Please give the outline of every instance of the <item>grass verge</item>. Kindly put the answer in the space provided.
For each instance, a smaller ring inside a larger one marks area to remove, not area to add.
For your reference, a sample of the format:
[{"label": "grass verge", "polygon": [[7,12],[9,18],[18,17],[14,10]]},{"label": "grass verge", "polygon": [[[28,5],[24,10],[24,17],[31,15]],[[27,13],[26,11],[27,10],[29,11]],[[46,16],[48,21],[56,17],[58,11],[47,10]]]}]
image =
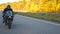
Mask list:
[{"label": "grass verge", "polygon": [[54,14],[46,13],[32,13],[26,12],[28,13],[20,12],[16,12],[16,13],[24,16],[35,17],[33,18],[43,19],[56,22],[60,22],[60,16]]}]

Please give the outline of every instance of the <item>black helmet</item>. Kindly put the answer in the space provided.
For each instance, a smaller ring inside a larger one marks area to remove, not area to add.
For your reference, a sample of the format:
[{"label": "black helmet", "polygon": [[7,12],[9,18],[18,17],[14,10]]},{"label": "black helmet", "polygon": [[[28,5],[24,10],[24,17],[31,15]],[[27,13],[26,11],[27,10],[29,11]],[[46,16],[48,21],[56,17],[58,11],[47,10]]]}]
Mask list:
[{"label": "black helmet", "polygon": [[8,5],[7,4],[7,8],[10,8],[12,6]]}]

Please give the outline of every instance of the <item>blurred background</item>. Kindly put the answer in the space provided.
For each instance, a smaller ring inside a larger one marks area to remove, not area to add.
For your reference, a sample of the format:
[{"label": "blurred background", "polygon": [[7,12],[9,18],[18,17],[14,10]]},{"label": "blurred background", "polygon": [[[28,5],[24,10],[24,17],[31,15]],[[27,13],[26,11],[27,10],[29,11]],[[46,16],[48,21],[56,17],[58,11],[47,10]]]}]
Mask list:
[{"label": "blurred background", "polygon": [[[5,1],[9,1],[4,3],[4,1],[5,0],[2,1],[3,3],[0,3],[0,10],[4,10],[4,9],[8,4],[12,6],[10,7],[15,11],[13,12],[17,12],[17,13],[22,15],[30,16],[38,18],[47,19],[47,20],[56,21],[60,22],[60,0],[19,0],[15,1],[11,0],[12,1],[7,0]],[[19,13],[18,12],[21,12]],[[26,13],[23,13],[24,12]],[[28,12],[30,13],[27,13]]]},{"label": "blurred background", "polygon": [[[12,0],[11,1],[10,3],[9,0],[6,0],[6,2],[2,4],[0,4],[0,10],[4,9],[8,3],[9,4],[10,4],[14,11],[15,10],[22,10],[30,12],[54,12],[59,13],[60,12],[59,8],[60,10],[60,0],[20,0],[12,2],[14,1]],[[5,0],[1,1],[4,2],[4,1]],[[7,1],[8,1],[8,2],[7,3]]]}]

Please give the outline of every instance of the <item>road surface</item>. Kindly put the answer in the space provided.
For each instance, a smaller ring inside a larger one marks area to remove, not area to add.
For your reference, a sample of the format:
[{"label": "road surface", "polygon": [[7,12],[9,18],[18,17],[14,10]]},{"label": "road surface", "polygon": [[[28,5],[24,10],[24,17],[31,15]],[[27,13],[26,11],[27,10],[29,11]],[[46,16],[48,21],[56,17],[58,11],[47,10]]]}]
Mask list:
[{"label": "road surface", "polygon": [[58,24],[56,24],[53,22],[43,20],[39,19],[41,20],[37,19],[28,17],[19,15],[16,14],[14,18],[13,25],[12,23],[12,28],[10,30],[6,27],[8,26],[6,26],[1,22],[3,21],[2,18],[2,13],[0,11],[0,34],[60,34],[60,25]]}]

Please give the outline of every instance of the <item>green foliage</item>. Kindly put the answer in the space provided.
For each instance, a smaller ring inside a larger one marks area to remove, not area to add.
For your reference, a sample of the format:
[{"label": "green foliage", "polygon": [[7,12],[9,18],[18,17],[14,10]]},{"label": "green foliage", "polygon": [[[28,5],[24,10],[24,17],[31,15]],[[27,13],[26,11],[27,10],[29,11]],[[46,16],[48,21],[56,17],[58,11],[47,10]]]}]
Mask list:
[{"label": "green foliage", "polygon": [[31,17],[35,18],[48,20],[56,22],[60,22],[60,15],[59,17],[53,14],[47,13],[25,13],[22,12],[18,13],[18,14]]}]

